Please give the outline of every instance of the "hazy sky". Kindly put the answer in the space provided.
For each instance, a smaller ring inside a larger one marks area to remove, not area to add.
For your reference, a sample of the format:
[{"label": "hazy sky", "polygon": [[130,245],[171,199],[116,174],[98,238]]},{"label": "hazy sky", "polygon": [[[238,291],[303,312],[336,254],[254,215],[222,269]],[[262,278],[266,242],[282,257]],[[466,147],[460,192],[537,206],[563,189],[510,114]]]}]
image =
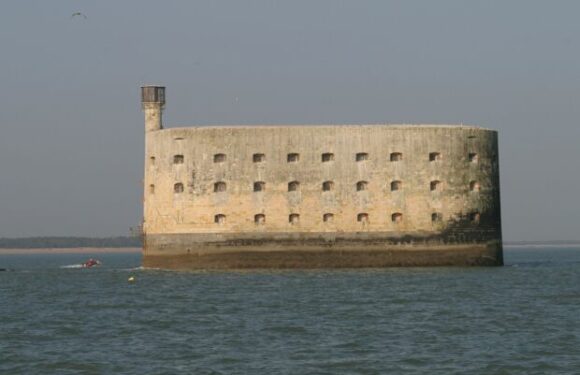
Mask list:
[{"label": "hazy sky", "polygon": [[[123,235],[141,220],[143,122],[139,99],[139,85],[153,83],[167,86],[166,125],[276,123],[470,123],[499,130],[504,240],[580,239],[580,40],[580,1],[441,1],[354,1],[272,1],[140,1],[13,1],[2,1],[0,23],[0,236],[59,235]],[[71,17],[74,12],[82,12],[89,18]]]}]

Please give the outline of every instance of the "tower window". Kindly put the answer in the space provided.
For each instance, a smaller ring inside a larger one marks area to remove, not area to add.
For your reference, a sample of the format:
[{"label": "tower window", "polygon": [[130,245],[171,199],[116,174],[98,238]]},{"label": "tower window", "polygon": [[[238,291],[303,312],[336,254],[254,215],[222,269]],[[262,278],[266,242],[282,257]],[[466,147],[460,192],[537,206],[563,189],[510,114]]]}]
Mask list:
[{"label": "tower window", "polygon": [[469,153],[469,161],[472,163],[478,163],[479,159],[478,154],[476,153]]},{"label": "tower window", "polygon": [[402,153],[398,152],[394,152],[390,154],[390,160],[391,162],[402,161],[403,157]]},{"label": "tower window", "polygon": [[254,192],[258,192],[265,191],[265,182],[261,181],[257,181],[259,182],[254,182],[253,189]]},{"label": "tower window", "polygon": [[153,156],[151,156],[149,160],[150,160],[150,165],[153,166],[154,166],[156,162],[156,158]]},{"label": "tower window", "polygon": [[471,222],[474,223],[479,223],[481,216],[479,212],[472,212],[474,213],[470,213],[469,217]]},{"label": "tower window", "polygon": [[290,214],[289,217],[289,223],[293,225],[294,225],[298,224],[300,219],[300,215],[298,214]]},{"label": "tower window", "polygon": [[184,162],[184,156],[182,155],[174,155],[173,159],[173,163],[176,164],[183,164]]},{"label": "tower window", "polygon": [[440,161],[442,158],[441,153],[437,152],[432,152],[430,153],[429,154],[429,161]]},{"label": "tower window", "polygon": [[398,212],[391,214],[392,223],[401,223],[403,219],[403,214]]},{"label": "tower window", "polygon": [[365,161],[369,159],[369,154],[367,153],[357,153],[355,157],[356,162]]},{"label": "tower window", "polygon": [[332,153],[324,153],[321,155],[322,161],[323,162],[329,162],[334,160],[334,154]]},{"label": "tower window", "polygon": [[252,159],[254,163],[260,163],[265,161],[265,154],[259,153],[254,153]]},{"label": "tower window", "polygon": [[214,216],[214,223],[219,224],[225,224],[226,220],[226,216],[222,214],[218,214]]},{"label": "tower window", "polygon": [[151,194],[155,194],[155,186],[154,184],[150,184],[149,187],[149,193]]},{"label": "tower window", "polygon": [[480,191],[480,183],[476,181],[471,181],[470,184],[470,191],[472,191],[476,192]]},{"label": "tower window", "polygon": [[441,189],[441,181],[435,180],[430,182],[430,190],[433,191],[440,191]]},{"label": "tower window", "polygon": [[369,219],[369,215],[366,213],[359,213],[357,216],[357,221],[363,223],[368,223]]},{"label": "tower window", "polygon": [[434,223],[443,221],[442,220],[442,214],[440,213],[434,212],[436,213],[432,213],[431,217],[431,221]]},{"label": "tower window", "polygon": [[184,187],[182,183],[175,183],[174,186],[174,193],[182,193],[184,191]]},{"label": "tower window", "polygon": [[358,191],[362,191],[367,190],[368,182],[366,181],[360,181],[356,183],[356,190]]},{"label": "tower window", "polygon": [[258,214],[254,216],[254,221],[256,225],[261,225],[265,224],[265,221],[266,219],[264,214]]},{"label": "tower window", "polygon": [[214,192],[225,192],[227,188],[227,186],[225,182],[221,181],[219,182],[214,183]]},{"label": "tower window", "polygon": [[287,155],[287,162],[298,162],[300,158],[300,155],[297,153],[290,153],[288,154]]},{"label": "tower window", "polygon": [[298,191],[300,184],[298,181],[293,181],[288,184],[288,191],[290,192],[294,191]]},{"label": "tower window", "polygon": [[334,182],[332,181],[324,181],[322,185],[322,190],[325,191],[330,191],[334,189]]},{"label": "tower window", "polygon": [[395,180],[397,181],[391,181],[391,191],[395,191],[402,190],[402,181]]},{"label": "tower window", "polygon": [[323,222],[328,223],[332,223],[334,219],[334,214],[330,213],[325,213],[323,216]]},{"label": "tower window", "polygon": [[221,163],[226,161],[226,155],[222,153],[219,153],[214,155],[214,163]]}]

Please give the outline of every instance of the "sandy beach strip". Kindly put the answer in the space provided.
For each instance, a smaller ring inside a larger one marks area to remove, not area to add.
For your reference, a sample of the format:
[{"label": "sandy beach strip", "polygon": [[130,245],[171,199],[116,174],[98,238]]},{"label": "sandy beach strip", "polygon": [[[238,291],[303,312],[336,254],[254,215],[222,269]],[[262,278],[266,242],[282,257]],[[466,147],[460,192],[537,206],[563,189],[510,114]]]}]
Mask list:
[{"label": "sandy beach strip", "polygon": [[139,253],[143,250],[140,248],[96,248],[84,247],[82,248],[41,248],[19,249],[0,249],[0,255],[13,255],[56,254],[101,254],[116,253],[120,254],[125,253]]}]

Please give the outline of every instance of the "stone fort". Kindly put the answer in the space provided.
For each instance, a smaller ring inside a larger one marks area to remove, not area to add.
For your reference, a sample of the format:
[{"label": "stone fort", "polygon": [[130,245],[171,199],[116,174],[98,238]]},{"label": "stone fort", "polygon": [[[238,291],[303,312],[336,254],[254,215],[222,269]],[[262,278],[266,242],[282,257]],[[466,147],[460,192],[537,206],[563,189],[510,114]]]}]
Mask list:
[{"label": "stone fort", "polygon": [[162,128],[162,111],[165,104],[165,88],[157,86],[142,87],[142,107],[145,114],[144,233],[143,266],[177,269],[279,268],[320,268],[461,265],[503,265],[502,251],[497,131],[472,126],[456,125],[377,125],[239,126],[197,126],[185,128]]}]

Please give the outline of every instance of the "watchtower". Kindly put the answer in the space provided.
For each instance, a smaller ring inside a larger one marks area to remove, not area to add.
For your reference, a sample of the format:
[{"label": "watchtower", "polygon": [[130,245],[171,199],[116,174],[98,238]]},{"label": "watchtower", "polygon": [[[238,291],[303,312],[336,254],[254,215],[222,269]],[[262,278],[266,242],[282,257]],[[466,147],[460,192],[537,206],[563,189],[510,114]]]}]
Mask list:
[{"label": "watchtower", "polygon": [[141,98],[142,108],[145,114],[145,131],[148,132],[160,130],[163,128],[162,121],[162,113],[165,103],[165,87],[161,86],[143,86],[141,89]]}]

